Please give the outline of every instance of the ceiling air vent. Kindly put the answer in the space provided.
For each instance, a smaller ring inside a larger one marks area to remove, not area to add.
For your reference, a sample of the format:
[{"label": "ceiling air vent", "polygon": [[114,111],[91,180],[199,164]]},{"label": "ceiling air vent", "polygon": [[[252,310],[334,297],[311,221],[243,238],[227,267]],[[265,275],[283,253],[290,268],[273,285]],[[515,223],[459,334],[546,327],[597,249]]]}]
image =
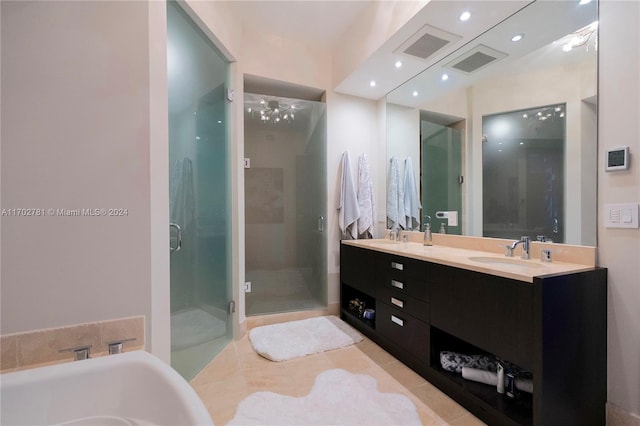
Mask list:
[{"label": "ceiling air vent", "polygon": [[414,34],[395,50],[394,53],[402,53],[425,60],[433,55],[439,50],[453,42],[460,40],[461,37],[428,25],[424,25],[421,29]]},{"label": "ceiling air vent", "polygon": [[446,65],[446,67],[469,74],[473,73],[495,62],[508,56],[507,54],[488,47],[484,45],[478,45],[476,47],[457,57]]}]

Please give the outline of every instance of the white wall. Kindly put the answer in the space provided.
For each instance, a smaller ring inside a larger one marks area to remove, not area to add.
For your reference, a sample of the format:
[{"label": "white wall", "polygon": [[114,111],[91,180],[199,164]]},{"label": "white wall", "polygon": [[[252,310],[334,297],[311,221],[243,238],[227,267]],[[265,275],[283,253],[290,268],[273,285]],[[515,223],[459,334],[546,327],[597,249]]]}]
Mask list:
[{"label": "white wall", "polygon": [[[150,132],[148,6],[147,2],[18,2],[2,1],[2,208],[40,208],[44,209],[127,208],[127,215],[120,217],[2,217],[2,334],[12,333],[138,315],[151,316]],[[146,336],[151,327],[146,321]]]},{"label": "white wall", "polygon": [[345,150],[349,152],[352,176],[357,189],[358,158],[360,154],[365,153],[368,160],[375,193],[375,208],[378,213],[376,230],[377,236],[382,236],[382,227],[380,223],[381,211],[384,211],[383,196],[386,187],[384,169],[380,167],[380,163],[385,164],[386,154],[384,136],[381,136],[379,126],[379,106],[377,102],[331,92],[327,96],[328,130],[327,163],[328,201],[328,303],[339,303],[339,275],[340,231],[338,226],[337,201],[340,186],[338,170],[341,165],[341,157]]},{"label": "white wall", "polygon": [[[610,203],[640,201],[640,97],[640,2],[600,1],[599,72],[599,105],[598,140],[599,146],[598,215],[600,219],[598,229],[598,256],[600,265],[608,268],[608,401],[622,409],[640,416],[640,281],[640,230],[607,229],[603,227],[604,205]],[[625,172],[605,173],[602,168],[606,149],[628,144],[632,156],[631,169]]]}]

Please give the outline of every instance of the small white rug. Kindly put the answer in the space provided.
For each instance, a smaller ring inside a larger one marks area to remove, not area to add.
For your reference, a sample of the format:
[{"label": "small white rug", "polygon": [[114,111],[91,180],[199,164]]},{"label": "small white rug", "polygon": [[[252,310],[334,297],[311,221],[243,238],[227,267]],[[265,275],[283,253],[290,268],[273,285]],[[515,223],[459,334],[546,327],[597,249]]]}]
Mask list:
[{"label": "small white rug", "polygon": [[362,340],[362,336],[350,326],[335,316],[325,316],[258,327],[251,330],[249,334],[250,341],[255,351],[262,356],[273,361],[283,361],[325,351],[337,349],[357,343]]},{"label": "small white rug", "polygon": [[377,390],[377,382],[373,377],[362,374],[354,374],[342,369],[332,369],[319,374],[310,393],[304,397],[293,397],[264,391],[253,393],[239,403],[235,416],[227,425],[420,425],[421,421],[414,404],[408,397],[395,393],[382,393]]}]

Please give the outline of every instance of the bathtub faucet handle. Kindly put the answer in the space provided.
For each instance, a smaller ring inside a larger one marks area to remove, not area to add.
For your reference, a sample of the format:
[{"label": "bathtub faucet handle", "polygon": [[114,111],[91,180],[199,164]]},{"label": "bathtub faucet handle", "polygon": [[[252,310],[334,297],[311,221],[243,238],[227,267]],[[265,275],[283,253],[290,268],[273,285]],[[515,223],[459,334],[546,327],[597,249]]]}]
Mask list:
[{"label": "bathtub faucet handle", "polygon": [[135,341],[137,339],[135,338],[125,338],[127,339],[122,339],[114,341],[108,343],[109,355],[118,354],[125,352],[123,346],[125,342]]},{"label": "bathtub faucet handle", "polygon": [[92,346],[93,345],[86,345],[88,346],[83,346],[63,349],[58,351],[61,352],[73,352],[74,356],[74,361],[85,360],[90,358],[90,350]]}]

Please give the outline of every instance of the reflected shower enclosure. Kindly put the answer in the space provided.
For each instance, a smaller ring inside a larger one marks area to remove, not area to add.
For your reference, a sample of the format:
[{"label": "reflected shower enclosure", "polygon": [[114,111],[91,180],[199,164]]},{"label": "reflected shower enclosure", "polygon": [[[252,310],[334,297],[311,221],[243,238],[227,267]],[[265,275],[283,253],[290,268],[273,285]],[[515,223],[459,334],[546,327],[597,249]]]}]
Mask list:
[{"label": "reflected shower enclosure", "polygon": [[251,291],[245,294],[246,314],[251,315],[324,308],[327,302],[326,279],[326,125],[325,104],[321,102],[245,93],[245,156],[248,160],[245,170],[245,214],[246,234],[245,255],[246,281],[251,283]]},{"label": "reflected shower enclosure", "polygon": [[486,116],[482,120],[483,138],[482,144],[483,166],[483,236],[489,237],[517,239],[525,235],[533,237],[541,236],[558,243],[565,242],[565,190],[564,186],[566,131],[566,104],[557,104],[546,106]]},{"label": "reflected shower enclosure", "polygon": [[446,228],[446,233],[460,235],[462,231],[461,221],[455,226],[449,226],[446,220],[436,219],[436,211],[458,211],[459,218],[463,218],[462,203],[462,164],[463,154],[462,150],[463,132],[457,127],[459,123],[449,126],[445,126],[421,119],[421,187],[423,212],[423,218],[430,217],[433,231],[438,232],[441,225],[444,224]]}]

